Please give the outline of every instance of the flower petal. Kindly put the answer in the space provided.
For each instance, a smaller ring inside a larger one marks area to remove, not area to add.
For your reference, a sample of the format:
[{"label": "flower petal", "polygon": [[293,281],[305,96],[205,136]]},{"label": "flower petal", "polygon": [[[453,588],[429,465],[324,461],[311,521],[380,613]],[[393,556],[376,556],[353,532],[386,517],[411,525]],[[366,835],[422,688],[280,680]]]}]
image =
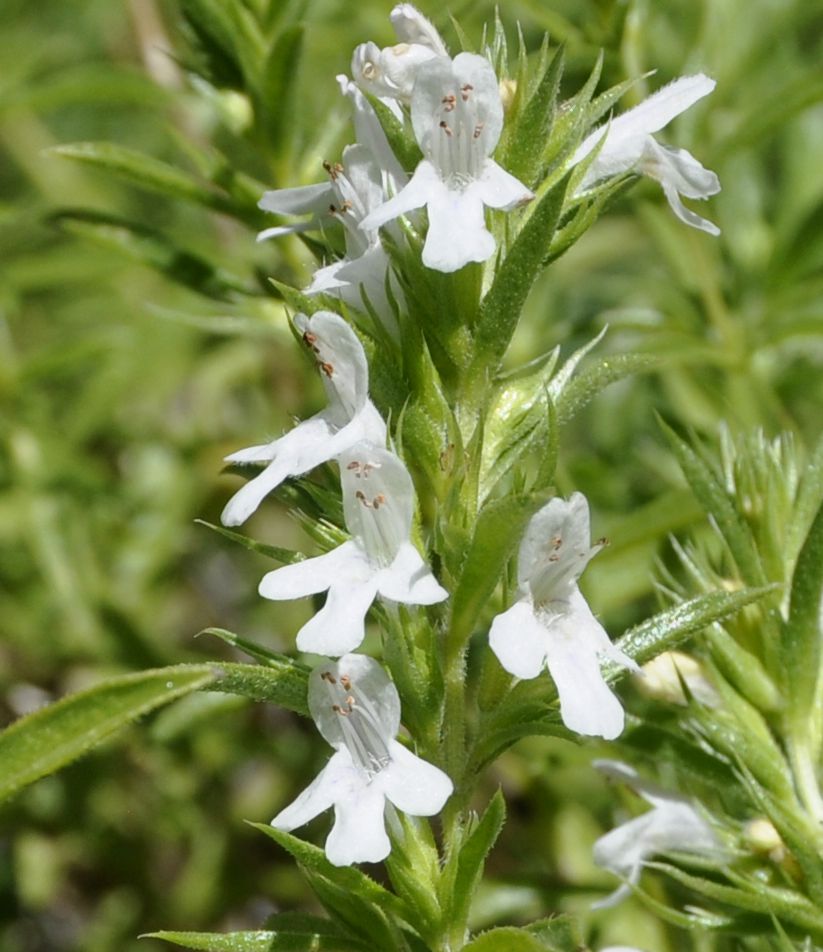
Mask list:
[{"label": "flower petal", "polygon": [[325,844],[326,857],[334,866],[343,866],[358,862],[379,862],[389,855],[391,847],[384,822],[385,797],[378,784],[365,782],[362,776],[359,786],[353,786],[349,795],[335,803],[335,822]]},{"label": "flower petal", "polygon": [[547,626],[547,664],[558,691],[563,722],[571,730],[583,735],[614,739],[623,731],[624,713],[619,701],[606,684],[601,673],[598,655],[609,638],[592,614],[582,596],[576,591],[568,612],[556,615]]},{"label": "flower petal", "polygon": [[357,788],[359,776],[347,751],[341,750],[332,755],[327,764],[314,780],[293,802],[278,813],[270,823],[274,827],[285,832],[298,828],[329,808],[340,798],[351,794],[352,788]]},{"label": "flower petal", "polygon": [[262,597],[274,600],[288,600],[306,596],[324,591],[343,578],[359,578],[365,570],[361,550],[354,542],[349,541],[324,554],[275,569],[265,575],[259,584],[258,591]]},{"label": "flower petal", "polygon": [[388,744],[392,762],[378,776],[386,797],[402,812],[415,816],[432,816],[440,812],[453,790],[453,783],[443,771],[414,754],[397,741],[392,739]]},{"label": "flower petal", "polygon": [[661,184],[669,205],[676,217],[686,224],[715,236],[720,235],[721,231],[713,222],[703,218],[683,204],[675,187],[664,180]]},{"label": "flower petal", "polygon": [[296,641],[299,650],[333,657],[344,655],[358,647],[365,636],[365,617],[376,595],[376,584],[373,575],[364,579],[338,578],[329,588],[329,593],[322,609],[299,630]]},{"label": "flower petal", "polygon": [[[632,109],[610,121],[606,127],[600,126],[587,136],[575,152],[570,164],[575,165],[593,150],[606,132],[606,139],[593,165],[604,165],[619,156],[627,156],[645,141],[645,137],[663,128],[675,117],[689,108],[700,99],[712,92],[716,85],[715,81],[701,73],[693,76],[682,77],[665,86]],[[588,180],[591,171],[585,176]]]},{"label": "flower petal", "polygon": [[567,501],[559,497],[554,498],[531,518],[520,546],[518,560],[518,581],[522,590],[530,589],[536,603],[543,605],[558,603],[564,608],[572,595],[575,584],[588,563],[600,549],[601,544],[591,547],[589,509],[586,497],[580,493],[574,493]]},{"label": "flower petal", "polygon": [[400,701],[396,687],[380,664],[368,656],[359,654],[346,654],[334,662],[322,661],[309,675],[308,699],[309,709],[320,732],[330,745],[338,749],[345,748],[347,735],[340,713],[334,708],[339,707],[340,686],[345,682],[348,686],[347,693],[354,698],[355,706],[371,716],[371,721],[386,748],[400,728]]},{"label": "flower petal", "polygon": [[494,253],[496,245],[493,237],[486,227],[482,194],[483,186],[476,181],[461,189],[450,189],[439,178],[430,188],[427,205],[429,225],[421,259],[426,267],[446,273],[454,272],[472,262],[481,262],[486,260]]},{"label": "flower petal", "polygon": [[272,461],[266,469],[243,486],[227,503],[221,515],[221,522],[227,526],[236,526],[244,523],[258,507],[264,497],[290,476],[300,475],[329,458],[326,454],[330,438],[335,432],[323,412],[300,423],[278,440],[269,445],[268,453]]},{"label": "flower petal", "polygon": [[448,598],[448,593],[436,580],[429,567],[413,544],[407,541],[402,543],[391,565],[381,571],[378,580],[378,592],[382,597],[405,604],[424,605],[435,604]]},{"label": "flower petal", "polygon": [[360,222],[360,229],[366,231],[375,230],[402,214],[422,207],[427,204],[432,189],[442,184],[437,171],[431,163],[423,159],[418,165],[408,184],[395,196],[373,210]]},{"label": "flower petal", "polygon": [[530,600],[522,599],[505,612],[498,615],[493,620],[489,634],[489,643],[504,669],[522,679],[530,679],[538,676],[544,668],[547,649],[547,632],[535,615]]},{"label": "flower petal", "polygon": [[400,3],[394,7],[390,14],[390,20],[397,36],[401,43],[414,44],[425,46],[442,56],[448,56],[448,51],[442,38],[432,23],[427,19],[411,3]]},{"label": "flower petal", "polygon": [[259,208],[266,211],[284,215],[303,214],[319,214],[326,211],[332,194],[332,189],[329,182],[317,184],[266,191],[258,203]]},{"label": "flower petal", "polygon": [[344,514],[347,527],[374,565],[375,571],[394,562],[401,545],[409,539],[414,505],[414,490],[411,478],[403,462],[393,453],[383,447],[363,441],[352,446],[350,452],[342,456],[340,462]]},{"label": "flower petal", "polygon": [[491,159],[486,159],[479,181],[479,193],[484,204],[491,208],[508,211],[527,203],[534,198],[534,194],[520,181]]}]

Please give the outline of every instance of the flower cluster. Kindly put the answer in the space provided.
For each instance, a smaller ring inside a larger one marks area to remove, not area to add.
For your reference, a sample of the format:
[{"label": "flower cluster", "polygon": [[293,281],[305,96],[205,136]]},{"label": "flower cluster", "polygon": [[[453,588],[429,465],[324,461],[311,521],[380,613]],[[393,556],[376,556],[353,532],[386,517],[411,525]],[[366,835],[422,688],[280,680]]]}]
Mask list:
[{"label": "flower cluster", "polygon": [[[416,521],[417,498],[413,477],[402,458],[402,429],[391,431],[369,394],[369,364],[351,311],[375,315],[396,344],[401,341],[408,276],[401,273],[394,249],[419,256],[423,267],[447,274],[506,255],[509,225],[514,234],[528,217],[537,194],[494,158],[507,121],[498,78],[488,57],[462,51],[452,58],[437,30],[410,3],[396,5],[390,17],[399,43],[385,49],[372,42],[359,45],[352,56],[352,78],[337,76],[340,89],[352,108],[357,141],[345,147],[338,162],[324,162],[327,179],[322,183],[265,192],[259,207],[285,220],[260,233],[259,239],[342,228],[344,255],[319,266],[303,293],[339,304],[342,315],[326,309],[294,316],[294,330],[316,360],[328,405],[277,440],[238,451],[227,458],[231,464],[259,465],[253,476],[227,503],[221,520],[232,527],[243,523],[284,480],[301,477],[323,463],[337,463],[347,541],[322,554],[271,571],[260,581],[259,592],[265,599],[284,600],[326,593],[324,604],[296,635],[297,649],[325,657],[309,676],[309,708],[320,732],[336,751],[314,782],[271,822],[288,832],[333,806],[335,818],[325,852],[333,865],[380,861],[390,853],[395,809],[416,817],[437,814],[454,790],[451,778],[396,739],[401,725],[400,693],[380,663],[356,651],[364,641],[367,613],[378,598],[393,619],[409,618],[395,606],[435,606],[451,596],[437,576],[442,561],[435,537],[427,560],[421,553],[426,540]],[[563,722],[575,734],[613,739],[624,729],[624,713],[600,666],[605,661],[635,671],[634,661],[613,644],[582,595],[577,582],[603,542],[591,543],[588,502],[575,492],[568,500],[556,496],[531,517],[519,548],[516,599],[492,619],[487,643],[505,670],[518,679],[535,679],[547,668]],[[569,208],[603,182],[635,171],[658,179],[673,210],[684,222],[712,233],[716,228],[684,207],[679,197],[704,198],[718,190],[717,178],[686,152],[659,145],[651,135],[712,89],[714,84],[703,75],[678,79],[635,109],[593,131],[561,160],[575,185]],[[619,829],[598,843],[598,861],[634,882],[649,851],[680,844],[666,834],[671,807],[650,799],[656,810],[634,822],[649,834],[637,835],[631,848],[612,849],[611,842],[628,838]],[[421,157],[414,168],[403,168],[377,115],[386,109],[399,128],[411,129]],[[710,844],[710,830],[685,804],[677,814],[699,849]],[[514,213],[504,230],[487,209]],[[437,617],[448,618],[448,604]]]}]

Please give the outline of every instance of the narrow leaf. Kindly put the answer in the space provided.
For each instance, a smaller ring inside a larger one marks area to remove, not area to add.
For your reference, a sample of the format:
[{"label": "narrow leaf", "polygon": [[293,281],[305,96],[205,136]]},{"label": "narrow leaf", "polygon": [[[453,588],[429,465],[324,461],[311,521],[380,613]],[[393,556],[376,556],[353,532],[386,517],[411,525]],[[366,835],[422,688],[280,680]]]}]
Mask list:
[{"label": "narrow leaf", "polygon": [[199,689],[211,686],[218,676],[214,668],[206,665],[180,665],[111,678],[91,688],[65,698],[20,719],[0,734],[0,762],[4,766],[0,775],[0,800],[7,798],[23,787],[65,766],[144,714]]},{"label": "narrow leaf", "polygon": [[242,696],[254,700],[274,703],[305,716],[309,715],[307,700],[308,678],[309,668],[285,657],[278,661],[272,659],[266,664],[254,665],[224,662],[212,667],[220,677],[208,689]]},{"label": "narrow leaf", "polygon": [[223,934],[187,932],[160,931],[146,934],[141,938],[156,938],[198,952],[350,952],[368,952],[369,947],[360,941],[337,934],[331,934],[279,931],[251,931]]},{"label": "narrow leaf", "polygon": [[285,565],[301,561],[307,558],[304,554],[291,550],[262,543],[245,535],[201,519],[195,519],[195,523],[202,525],[249,550],[257,553]]}]

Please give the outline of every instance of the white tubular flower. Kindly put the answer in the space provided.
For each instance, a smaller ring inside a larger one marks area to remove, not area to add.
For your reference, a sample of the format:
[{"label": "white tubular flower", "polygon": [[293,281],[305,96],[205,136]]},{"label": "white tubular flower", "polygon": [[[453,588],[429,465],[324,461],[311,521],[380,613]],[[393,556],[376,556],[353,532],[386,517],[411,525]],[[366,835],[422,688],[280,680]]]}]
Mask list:
[{"label": "white tubular flower", "polygon": [[400,727],[400,702],[396,688],[377,661],[362,655],[347,655],[335,663],[324,663],[309,675],[308,706],[320,732],[336,752],[310,786],[272,820],[272,827],[289,832],[333,806],[336,818],[325,844],[326,857],[336,866],[382,861],[391,850],[384,819],[387,801],[402,812],[415,816],[432,816],[440,811],[454,788],[447,774],[414,754],[395,739]]},{"label": "white tubular flower", "polygon": [[475,54],[461,53],[452,61],[444,57],[434,58],[418,76],[412,96],[411,111],[414,133],[424,155],[408,184],[400,193],[369,214],[361,224],[364,229],[376,228],[406,212],[427,206],[429,226],[422,257],[427,267],[444,272],[453,272],[472,262],[484,262],[495,251],[495,240],[485,225],[484,206],[504,210],[510,210],[533,199],[533,193],[490,158],[503,130],[503,110],[496,76],[488,60]]},{"label": "white tubular flower", "polygon": [[607,897],[593,904],[594,909],[614,906],[631,894],[631,886],[637,883],[646,860],[659,853],[671,851],[683,851],[719,857],[722,853],[721,845],[712,829],[687,798],[671,793],[643,780],[633,768],[618,761],[599,760],[593,764],[608,776],[628,784],[652,806],[651,810],[621,825],[598,839],[593,848],[595,864],[626,880],[620,887]]},{"label": "white tubular flower", "polygon": [[259,592],[264,597],[276,600],[297,598],[329,590],[324,607],[297,633],[297,646],[300,650],[330,656],[340,656],[356,648],[364,638],[366,613],[376,596],[406,604],[428,605],[444,600],[449,595],[438,583],[410,539],[414,502],[414,490],[410,475],[401,460],[389,451],[369,443],[360,443],[340,459],[344,514],[352,539],[324,555],[286,566],[268,573],[260,583]]},{"label": "white tubular flower", "polygon": [[606,684],[600,671],[600,656],[637,671],[635,663],[612,644],[606,632],[592,614],[577,585],[577,581],[588,563],[601,548],[602,542],[591,546],[588,503],[582,494],[575,492],[568,501],[554,498],[531,519],[519,550],[518,581],[522,597],[509,609],[494,618],[489,635],[490,646],[506,670],[522,679],[533,679],[547,666],[558,690],[561,715],[566,726],[577,733],[613,739],[622,732],[624,715],[619,701]]},{"label": "white tubular flower", "polygon": [[264,497],[288,477],[302,475],[318,465],[335,458],[363,439],[384,443],[386,434],[385,424],[368,396],[368,367],[364,351],[355,333],[341,317],[329,311],[319,311],[310,317],[299,313],[295,318],[294,324],[303,334],[303,340],[315,355],[328,400],[327,408],[299,424],[282,437],[269,443],[246,448],[226,457],[227,462],[242,463],[267,462],[267,468],[244,486],[229,500],[220,518],[225,526],[241,525],[257,508]]},{"label": "white tubular flower", "polygon": [[721,190],[717,174],[706,169],[686,150],[669,147],[656,142],[652,135],[715,88],[715,81],[702,74],[676,79],[629,111],[595,130],[584,140],[573,155],[571,164],[575,165],[592,152],[603,139],[602,146],[579,186],[578,194],[602,179],[632,171],[651,177],[660,183],[669,204],[675,215],[686,224],[714,235],[720,234],[718,227],[684,206],[680,198],[705,199]]},{"label": "white tubular flower", "polygon": [[412,4],[404,3],[393,8],[390,18],[399,42],[396,46],[381,49],[373,42],[361,43],[353,53],[351,68],[355,81],[365,91],[379,98],[388,104],[398,101],[409,103],[419,68],[438,56],[447,57],[449,52],[435,27]]}]

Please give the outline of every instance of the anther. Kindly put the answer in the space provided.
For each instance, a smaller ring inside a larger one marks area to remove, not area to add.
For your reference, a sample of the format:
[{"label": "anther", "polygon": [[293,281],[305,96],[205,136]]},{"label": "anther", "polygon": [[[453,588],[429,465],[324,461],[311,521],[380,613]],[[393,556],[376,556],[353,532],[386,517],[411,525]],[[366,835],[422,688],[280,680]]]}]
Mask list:
[{"label": "anther", "polygon": [[445,120],[440,120],[439,127],[444,131],[447,136],[452,137],[452,131],[449,127]]},{"label": "anther", "polygon": [[321,673],[321,679],[326,681],[332,684],[336,684],[337,680],[329,671]]},{"label": "anther", "polygon": [[307,330],[302,336],[303,342],[309,347],[314,349],[314,346],[317,341],[317,335]]},{"label": "anther", "polygon": [[374,499],[372,504],[374,509],[377,510],[381,505],[385,504],[386,500],[385,496],[382,494],[378,494]]},{"label": "anther", "polygon": [[470,92],[475,88],[470,84],[466,84],[461,87],[461,97],[464,102],[468,101]]},{"label": "anther", "polygon": [[[346,675],[340,675],[340,682],[343,687],[347,692],[351,692],[352,688],[352,682],[350,676]],[[346,699],[352,703],[353,703],[353,699]]]},{"label": "anther", "polygon": [[333,365],[329,362],[319,362],[319,367],[322,372],[330,379],[332,378],[334,371]]},{"label": "anther", "polygon": [[350,471],[359,469],[361,465],[359,461],[353,461],[348,464],[346,468]]},{"label": "anther", "polygon": [[449,112],[454,111],[456,104],[456,97],[454,94],[450,94],[446,96],[441,100],[444,107],[444,111]]},{"label": "anther", "polygon": [[484,123],[478,123],[475,127],[473,133],[473,138],[478,139],[482,133],[484,127]]},{"label": "anther", "polygon": [[335,163],[333,164],[324,160],[322,164],[324,169],[333,181],[337,179],[340,174],[344,171],[343,166],[339,163]]},{"label": "anther", "polygon": [[341,204],[338,210],[341,214],[349,211],[353,208],[352,202],[348,200],[344,200]]}]

